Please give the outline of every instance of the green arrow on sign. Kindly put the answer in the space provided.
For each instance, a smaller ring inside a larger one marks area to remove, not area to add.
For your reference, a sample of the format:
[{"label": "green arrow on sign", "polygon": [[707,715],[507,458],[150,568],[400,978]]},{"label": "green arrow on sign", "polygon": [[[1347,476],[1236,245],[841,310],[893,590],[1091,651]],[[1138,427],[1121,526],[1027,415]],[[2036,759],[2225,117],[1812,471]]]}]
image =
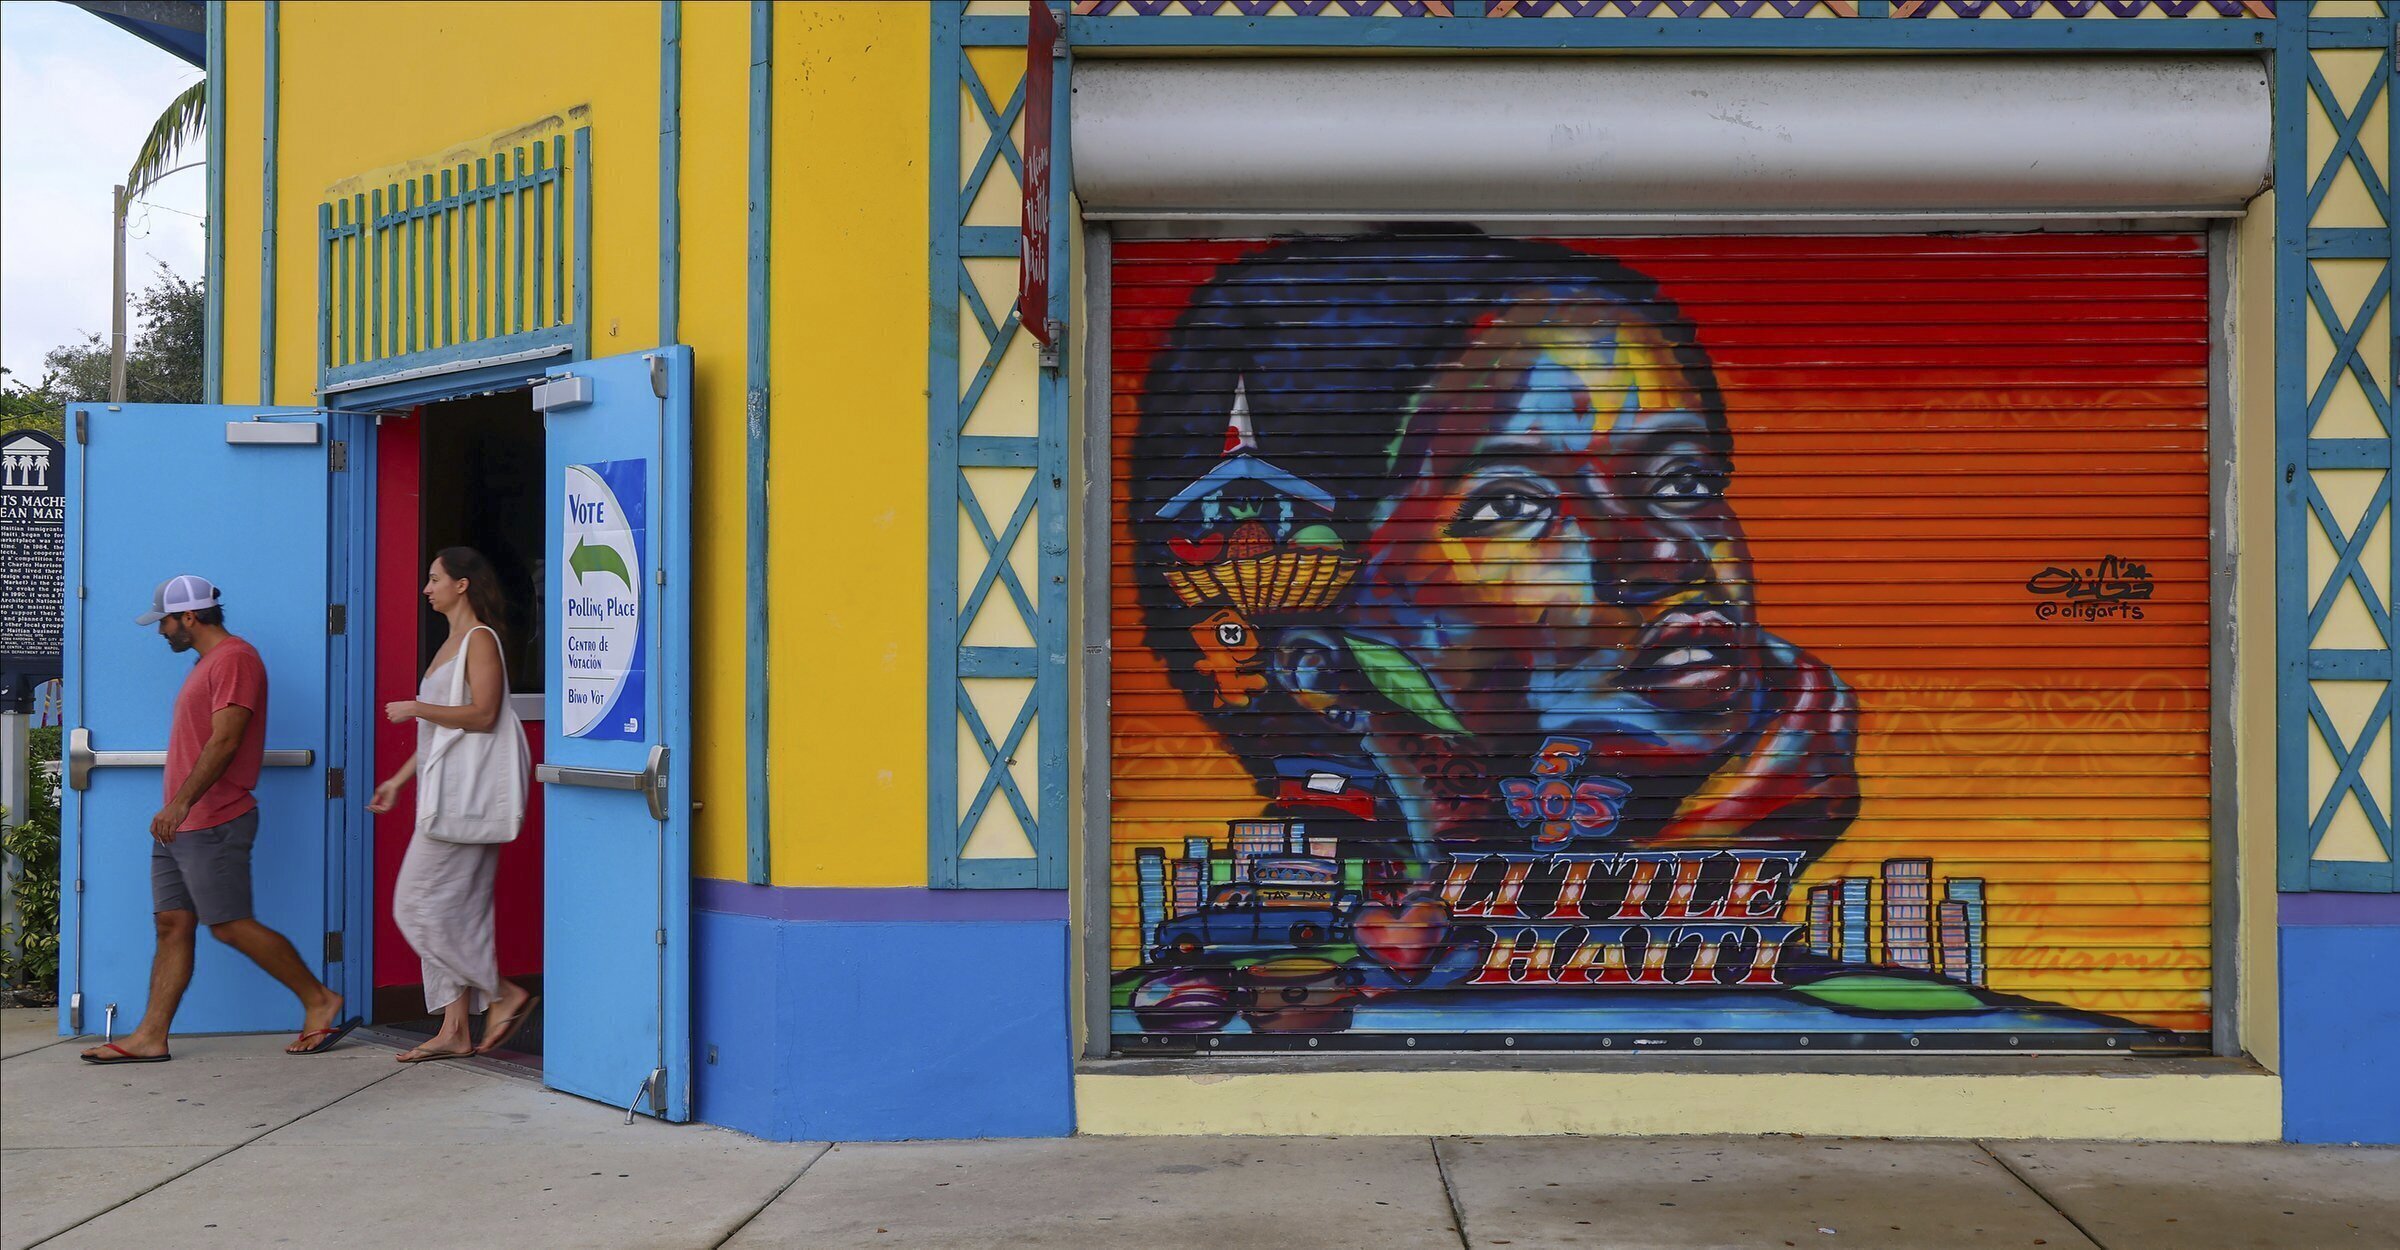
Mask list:
[{"label": "green arrow on sign", "polygon": [[598,573],[613,573],[630,588],[632,577],[622,558],[613,547],[593,545],[579,537],[577,546],[570,556],[570,567],[580,581],[590,575]]}]

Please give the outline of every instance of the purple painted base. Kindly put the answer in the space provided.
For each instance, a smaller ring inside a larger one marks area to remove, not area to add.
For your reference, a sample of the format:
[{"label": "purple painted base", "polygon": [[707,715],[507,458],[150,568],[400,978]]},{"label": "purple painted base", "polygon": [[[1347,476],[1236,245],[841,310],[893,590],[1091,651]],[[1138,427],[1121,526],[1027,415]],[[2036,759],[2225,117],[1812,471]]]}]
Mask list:
[{"label": "purple painted base", "polygon": [[728,880],[696,878],[693,903],[700,910],[791,921],[873,922],[1006,921],[1067,920],[1069,898],[1065,890],[936,890],[925,888],[835,888],[762,886]]},{"label": "purple painted base", "polygon": [[2279,922],[2288,926],[2400,926],[2400,894],[2321,892],[2279,894]]}]

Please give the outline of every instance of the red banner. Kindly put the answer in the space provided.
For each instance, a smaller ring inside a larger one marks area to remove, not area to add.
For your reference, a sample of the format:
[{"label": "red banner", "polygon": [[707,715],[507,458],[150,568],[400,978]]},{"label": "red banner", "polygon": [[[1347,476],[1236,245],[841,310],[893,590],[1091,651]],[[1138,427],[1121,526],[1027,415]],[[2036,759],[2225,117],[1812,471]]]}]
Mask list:
[{"label": "red banner", "polygon": [[1027,64],[1025,86],[1019,312],[1022,324],[1044,347],[1052,347],[1049,312],[1052,210],[1051,201],[1052,104],[1055,50],[1062,36],[1054,13],[1040,0],[1029,5]]}]

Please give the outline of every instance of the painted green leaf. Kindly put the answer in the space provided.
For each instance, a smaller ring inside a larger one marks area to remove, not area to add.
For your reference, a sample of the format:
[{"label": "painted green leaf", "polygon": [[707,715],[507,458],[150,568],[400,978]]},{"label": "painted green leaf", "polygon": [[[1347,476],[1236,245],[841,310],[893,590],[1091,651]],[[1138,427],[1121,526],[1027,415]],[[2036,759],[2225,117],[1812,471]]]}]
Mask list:
[{"label": "painted green leaf", "polygon": [[1950,984],[1907,977],[1861,974],[1834,976],[1795,988],[1796,992],[1839,1006],[1875,1011],[1916,1012],[1970,1011],[1984,1009],[1988,1004],[1966,988]]},{"label": "painted green leaf", "polygon": [[1347,645],[1378,691],[1396,705],[1445,733],[1462,735],[1468,732],[1419,666],[1395,646],[1351,635],[1344,635]]}]

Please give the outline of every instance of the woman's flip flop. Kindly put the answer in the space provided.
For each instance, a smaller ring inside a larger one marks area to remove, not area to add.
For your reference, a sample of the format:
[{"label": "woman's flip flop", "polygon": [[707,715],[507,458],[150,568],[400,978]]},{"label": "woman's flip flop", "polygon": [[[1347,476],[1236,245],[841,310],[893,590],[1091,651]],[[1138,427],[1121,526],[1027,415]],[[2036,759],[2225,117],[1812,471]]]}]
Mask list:
[{"label": "woman's flip flop", "polygon": [[412,1064],[432,1061],[472,1057],[474,1051],[426,1051],[417,1048],[396,1057],[397,1063]]},{"label": "woman's flip flop", "polygon": [[134,1054],[116,1043],[104,1043],[99,1049],[115,1052],[114,1056],[98,1056],[87,1053],[79,1056],[85,1062],[101,1066],[136,1063],[157,1063],[171,1061],[171,1053],[150,1056]]},{"label": "woman's flip flop", "polygon": [[514,1015],[505,1018],[497,1026],[488,1026],[485,1038],[475,1048],[476,1054],[487,1054],[498,1049],[512,1039],[541,1002],[541,995],[535,994],[529,996]]}]

